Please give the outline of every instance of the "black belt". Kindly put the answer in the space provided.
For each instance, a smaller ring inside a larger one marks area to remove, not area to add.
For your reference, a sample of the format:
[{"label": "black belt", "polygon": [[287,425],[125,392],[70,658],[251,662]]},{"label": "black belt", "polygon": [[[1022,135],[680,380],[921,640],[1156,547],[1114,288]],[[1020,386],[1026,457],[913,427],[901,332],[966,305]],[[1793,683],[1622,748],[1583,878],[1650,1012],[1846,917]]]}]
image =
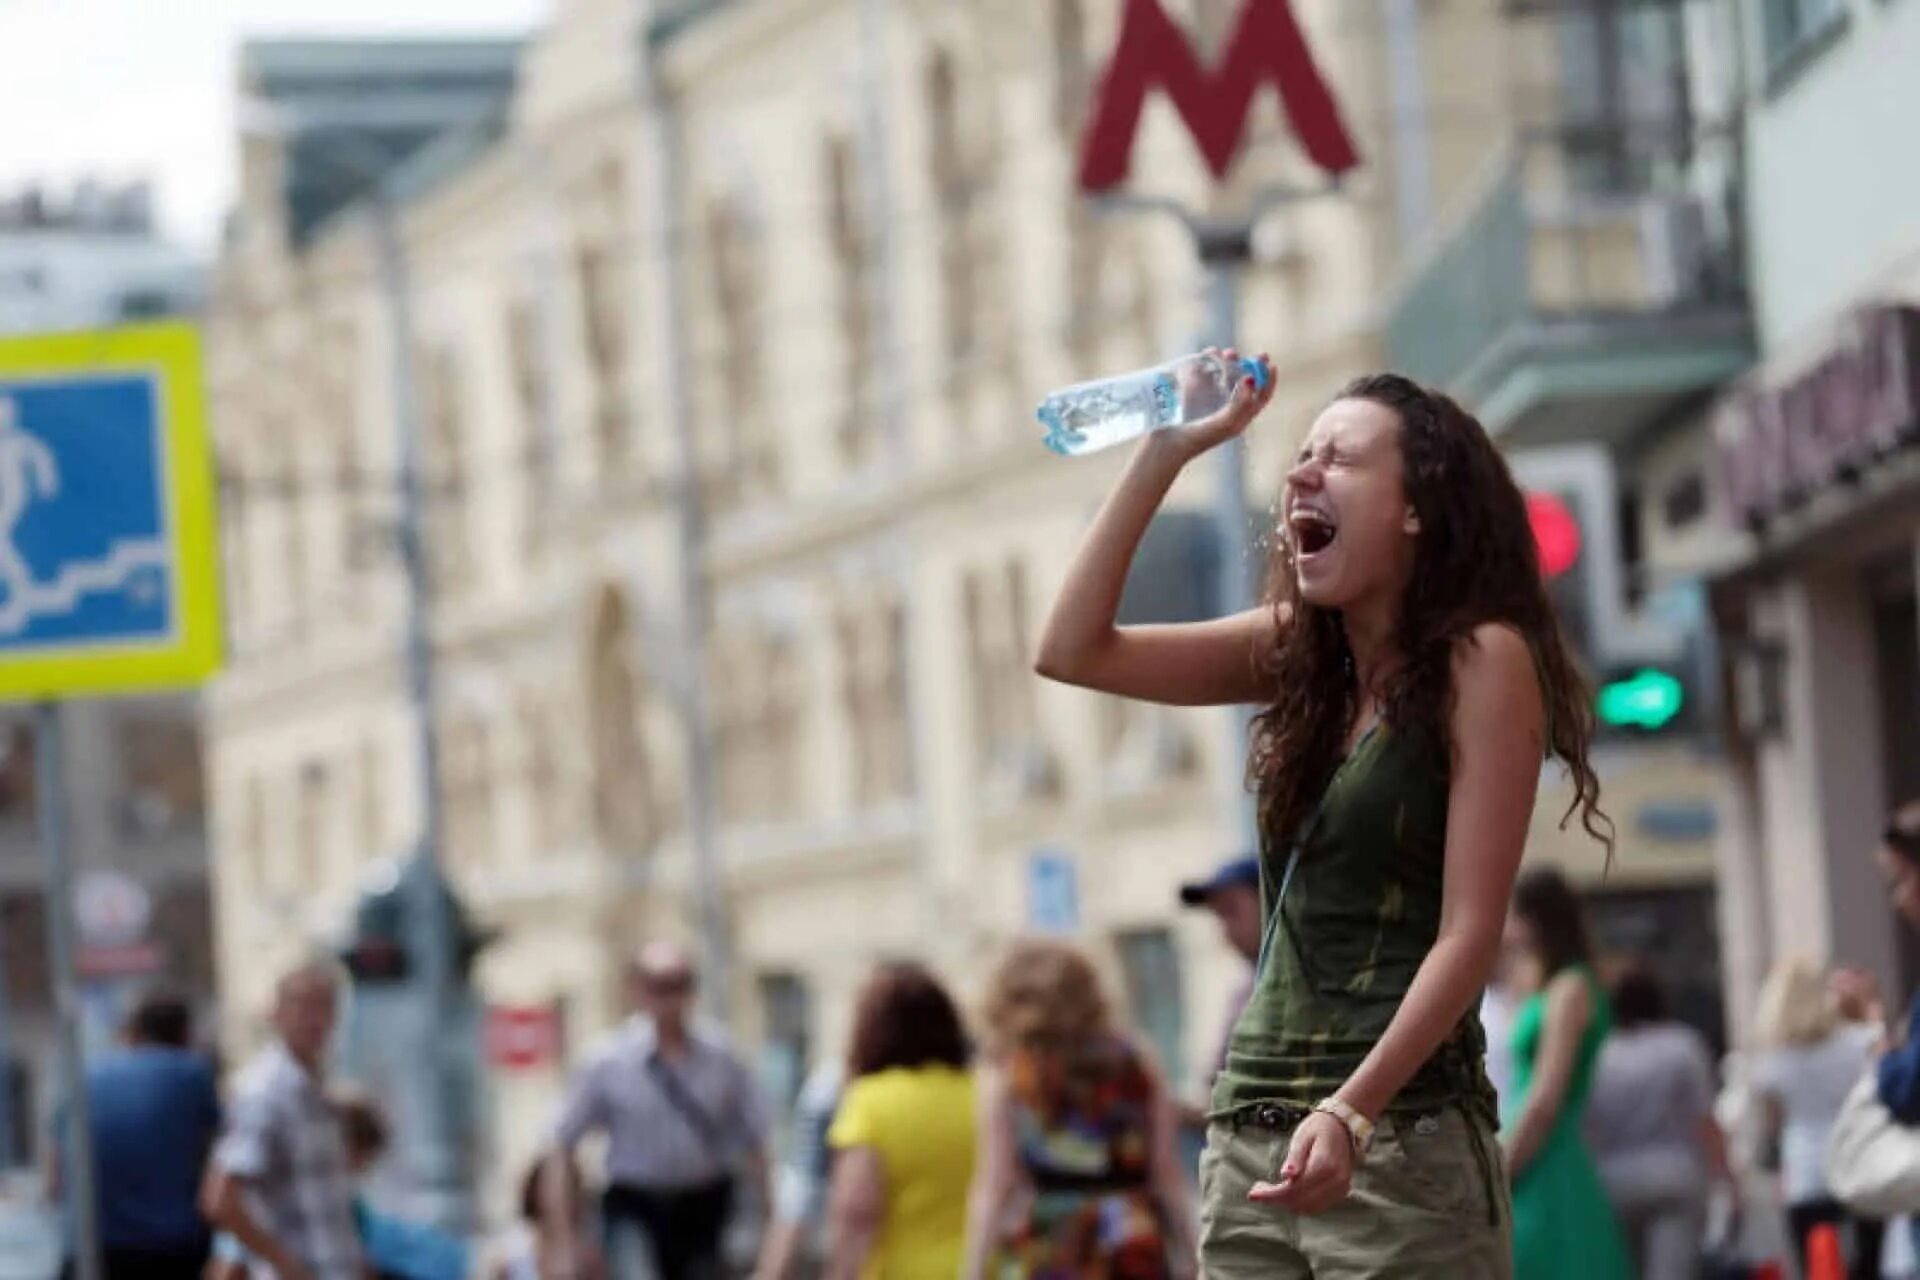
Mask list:
[{"label": "black belt", "polygon": [[1235,1128],[1257,1128],[1277,1133],[1286,1132],[1298,1126],[1311,1111],[1309,1107],[1291,1104],[1261,1103],[1236,1109],[1224,1117],[1216,1116]]},{"label": "black belt", "polygon": [[1087,1174],[1058,1170],[1034,1170],[1031,1176],[1035,1191],[1042,1193],[1070,1193],[1094,1195],[1110,1195],[1145,1191],[1149,1185],[1146,1177],[1105,1174]]},{"label": "black belt", "polygon": [[731,1178],[723,1176],[711,1181],[677,1187],[649,1187],[628,1183],[615,1183],[607,1187],[602,1197],[605,1210],[613,1216],[627,1216],[684,1205],[689,1202],[713,1198],[727,1192],[731,1186]]}]

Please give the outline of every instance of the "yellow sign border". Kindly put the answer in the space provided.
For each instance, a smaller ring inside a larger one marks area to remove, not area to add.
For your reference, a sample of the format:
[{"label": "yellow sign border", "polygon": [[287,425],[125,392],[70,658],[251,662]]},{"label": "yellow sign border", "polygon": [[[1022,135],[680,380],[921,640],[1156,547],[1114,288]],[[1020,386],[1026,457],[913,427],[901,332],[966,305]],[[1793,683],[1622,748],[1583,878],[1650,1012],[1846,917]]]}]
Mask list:
[{"label": "yellow sign border", "polygon": [[164,433],[174,636],[166,643],[117,645],[97,650],[85,645],[50,645],[13,656],[0,649],[0,699],[27,700],[176,689],[198,685],[218,669],[223,656],[215,488],[207,422],[199,335],[191,324],[173,322],[100,330],[0,339],[0,381],[136,374],[155,378]]}]

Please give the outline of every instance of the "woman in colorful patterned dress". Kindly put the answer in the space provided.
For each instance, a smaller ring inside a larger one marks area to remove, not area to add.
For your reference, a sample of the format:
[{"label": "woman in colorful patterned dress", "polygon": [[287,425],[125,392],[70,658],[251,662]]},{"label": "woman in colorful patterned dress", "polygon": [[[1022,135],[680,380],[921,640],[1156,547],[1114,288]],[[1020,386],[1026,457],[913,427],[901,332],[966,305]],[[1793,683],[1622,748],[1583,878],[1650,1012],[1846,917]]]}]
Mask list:
[{"label": "woman in colorful patterned dress", "polygon": [[1176,1106],[1145,1054],[1114,1028],[1097,976],[1084,954],[1061,942],[1031,941],[1016,945],[1002,961],[990,983],[984,1014],[988,1058],[977,1075],[978,1157],[970,1201],[965,1280],[994,1276],[1030,1280],[1158,1280],[1195,1274],[1193,1211],[1188,1184],[1178,1162]]}]

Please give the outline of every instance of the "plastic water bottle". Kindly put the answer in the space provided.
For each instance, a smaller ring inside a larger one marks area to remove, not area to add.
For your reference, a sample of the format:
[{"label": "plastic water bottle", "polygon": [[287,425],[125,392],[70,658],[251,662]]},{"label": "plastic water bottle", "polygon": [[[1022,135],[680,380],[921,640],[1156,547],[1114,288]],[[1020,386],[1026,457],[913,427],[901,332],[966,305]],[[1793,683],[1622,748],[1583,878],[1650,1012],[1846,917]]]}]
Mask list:
[{"label": "plastic water bottle", "polygon": [[1055,453],[1072,457],[1104,449],[1157,429],[1196,421],[1211,415],[1228,402],[1240,378],[1251,376],[1262,391],[1269,376],[1260,361],[1244,358],[1232,363],[1210,353],[1196,353],[1147,370],[1074,385],[1047,396],[1036,413],[1045,430],[1044,445]]}]

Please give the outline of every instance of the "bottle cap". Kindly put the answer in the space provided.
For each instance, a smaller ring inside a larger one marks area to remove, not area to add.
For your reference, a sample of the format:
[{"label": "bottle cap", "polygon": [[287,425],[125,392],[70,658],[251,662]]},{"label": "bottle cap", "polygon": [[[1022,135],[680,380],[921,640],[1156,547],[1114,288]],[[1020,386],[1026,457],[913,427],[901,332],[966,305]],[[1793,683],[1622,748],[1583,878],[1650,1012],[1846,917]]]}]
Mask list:
[{"label": "bottle cap", "polygon": [[1239,363],[1244,374],[1253,378],[1257,391],[1265,391],[1270,381],[1270,376],[1264,364],[1259,359],[1251,359],[1242,357]]}]

